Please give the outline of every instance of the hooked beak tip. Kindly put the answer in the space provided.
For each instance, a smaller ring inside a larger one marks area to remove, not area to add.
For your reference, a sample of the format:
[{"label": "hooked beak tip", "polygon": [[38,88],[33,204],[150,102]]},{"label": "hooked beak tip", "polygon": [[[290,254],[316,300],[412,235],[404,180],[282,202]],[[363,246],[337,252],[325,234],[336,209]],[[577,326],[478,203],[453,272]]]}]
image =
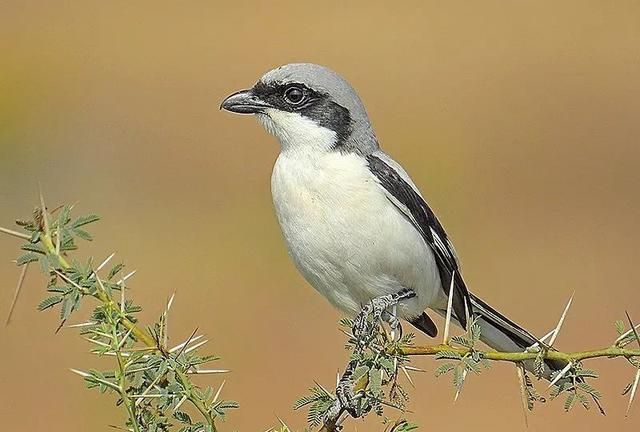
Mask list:
[{"label": "hooked beak tip", "polygon": [[253,94],[252,88],[246,90],[242,90],[232,94],[222,101],[219,109],[242,114],[254,114],[263,112],[264,109],[270,107],[270,105],[261,100]]}]

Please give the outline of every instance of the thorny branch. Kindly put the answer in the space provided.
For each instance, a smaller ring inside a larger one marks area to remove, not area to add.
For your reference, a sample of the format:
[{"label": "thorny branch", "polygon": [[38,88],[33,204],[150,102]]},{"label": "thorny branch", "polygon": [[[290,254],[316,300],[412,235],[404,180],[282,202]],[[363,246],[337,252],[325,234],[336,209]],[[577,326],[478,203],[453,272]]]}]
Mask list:
[{"label": "thorny branch", "polygon": [[[620,357],[629,358],[640,357],[640,349],[627,349],[614,346],[589,351],[567,352],[563,352],[551,350],[542,353],[532,352],[504,352],[475,350],[475,352],[486,360],[499,361],[517,363],[527,360],[535,360],[540,357],[544,360],[559,360],[569,362],[579,362],[585,360],[603,357],[611,358]],[[448,345],[437,345],[433,346],[415,346],[401,347],[400,351],[403,355],[410,356],[436,356],[440,353],[447,352],[454,352],[462,356],[469,355],[472,351],[466,348],[455,348]]]},{"label": "thorny branch", "polygon": [[[380,321],[368,340],[369,356],[362,356],[359,343],[349,331],[352,325],[351,320],[343,320],[342,324],[349,339],[347,347],[353,351],[348,368],[360,367],[369,371],[361,374],[353,386],[353,393],[360,403],[382,415],[382,405],[398,408],[403,412],[407,397],[396,398],[391,391],[398,390],[398,371],[402,371],[411,383],[409,371],[415,369],[408,365],[408,358],[415,356],[433,356],[437,359],[448,361],[436,369],[436,376],[452,373],[456,400],[470,372],[478,374],[494,361],[514,363],[520,383],[526,422],[526,413],[534,408],[535,403],[546,401],[535,389],[532,380],[524,367],[524,362],[534,362],[536,377],[541,378],[544,371],[544,360],[554,360],[566,363],[566,368],[551,375],[550,398],[554,399],[561,395],[565,396],[564,410],[568,411],[577,403],[588,409],[592,401],[603,415],[604,411],[600,401],[601,393],[587,381],[598,378],[598,373],[584,367],[583,362],[597,358],[625,358],[637,371],[634,379],[625,389],[622,394],[629,394],[628,414],[640,380],[640,350],[626,347],[635,341],[640,347],[640,339],[636,330],[640,325],[635,325],[627,312],[628,331],[622,321],[616,322],[617,338],[610,346],[593,350],[573,352],[563,352],[555,350],[552,345],[556,340],[573,299],[573,295],[554,330],[542,338],[533,346],[523,352],[502,352],[478,349],[476,345],[480,338],[481,327],[473,320],[465,334],[449,338],[446,331],[443,344],[428,346],[417,346],[412,344],[411,338],[393,342]],[[312,390],[312,395],[299,400],[295,407],[309,406],[309,424],[314,425],[322,424],[321,432],[339,431],[348,413],[344,408],[337,412],[325,409],[336,399],[335,395],[316,385]],[[383,379],[376,384],[372,384],[370,371],[382,373]],[[449,327],[452,304],[450,300],[445,328]],[[385,387],[389,387],[388,394],[383,393]],[[372,393],[371,386],[378,386]],[[387,367],[381,360],[385,360]]]},{"label": "thorny branch", "polygon": [[[42,196],[40,206],[35,210],[31,221],[16,221],[26,234],[0,227],[0,232],[28,241],[21,248],[26,252],[15,261],[23,268],[11,307],[12,311],[24,281],[27,266],[32,262],[38,262],[49,279],[47,291],[56,294],[42,301],[38,309],[44,310],[60,304],[62,327],[86,296],[99,300],[90,321],[70,326],[79,329],[96,348],[93,353],[117,357],[116,371],[104,372],[71,370],[83,377],[89,387],[98,387],[102,391],[115,391],[120,397],[118,403],[123,405],[128,415],[127,426],[134,432],[145,430],[166,431],[172,425],[161,409],[171,408],[175,419],[181,424],[183,432],[216,432],[215,418],[224,416],[226,409],[238,407],[235,402],[218,400],[219,392],[212,401],[213,389],[207,388],[204,392],[192,382],[188,374],[224,373],[222,369],[201,369],[198,365],[218,359],[212,356],[198,356],[196,349],[204,344],[191,345],[191,339],[181,344],[178,350],[169,348],[166,322],[171,300],[159,321],[148,331],[141,328],[133,315],[142,309],[125,299],[125,281],[136,272],[131,272],[115,283],[112,279],[125,267],[119,264],[112,268],[106,280],[102,280],[98,274],[110,261],[113,254],[94,269],[90,259],[86,266],[69,259],[68,252],[77,249],[75,238],[91,240],[91,236],[83,227],[100,219],[95,214],[71,220],[71,206],[60,207],[51,212],[47,211]],[[178,410],[184,401],[189,401],[202,417],[204,422],[192,421],[190,415]],[[120,290],[120,302],[114,299],[113,293]],[[143,346],[135,346],[136,341]]]},{"label": "thorny branch", "polygon": [[[23,267],[11,306],[8,322],[24,281],[28,264],[36,261],[50,278],[46,289],[55,295],[44,300],[38,308],[43,310],[60,304],[62,326],[85,296],[99,300],[90,321],[68,326],[78,328],[96,348],[91,352],[116,358],[116,370],[105,372],[72,370],[83,377],[89,386],[116,393],[127,414],[127,430],[137,432],[145,430],[169,431],[173,426],[168,416],[178,421],[181,432],[216,432],[215,420],[224,416],[226,409],[238,407],[235,402],[220,400],[224,381],[215,392],[211,388],[201,389],[192,382],[191,375],[228,372],[222,369],[202,369],[200,365],[218,358],[196,354],[205,341],[195,331],[186,341],[169,348],[167,318],[173,300],[172,296],[158,322],[148,329],[141,328],[134,315],[142,309],[125,299],[125,283],[135,271],[114,282],[124,266],[115,265],[104,280],[98,275],[107,265],[113,255],[94,268],[91,261],[83,265],[69,258],[68,253],[76,249],[75,238],[92,240],[83,227],[99,219],[92,215],[70,220],[71,206],[60,207],[49,212],[42,198],[32,221],[17,221],[23,232],[0,227],[1,233],[27,241],[22,247],[25,253],[15,261]],[[448,331],[442,344],[427,346],[414,345],[412,333],[396,340],[377,319],[370,316],[370,335],[365,335],[366,345],[352,334],[353,322],[347,318],[340,322],[348,338],[347,349],[351,350],[349,369],[353,375],[352,392],[358,404],[358,416],[373,412],[382,418],[386,432],[409,432],[417,427],[402,418],[394,421],[386,415],[387,409],[396,409],[404,416],[409,393],[403,388],[400,372],[413,387],[411,372],[422,371],[410,365],[410,358],[417,356],[432,356],[443,362],[436,370],[436,376],[451,374],[457,399],[468,376],[480,373],[494,361],[514,363],[518,372],[525,412],[533,409],[535,403],[546,401],[533,386],[531,378],[523,366],[525,361],[535,363],[537,377],[541,376],[545,359],[567,362],[566,368],[552,376],[550,399],[565,395],[564,407],[567,411],[578,403],[588,409],[590,400],[603,412],[600,402],[600,393],[587,381],[598,377],[597,372],[585,368],[583,362],[598,358],[624,358],[635,370],[635,376],[622,392],[629,395],[628,414],[634,400],[640,380],[640,338],[631,317],[627,314],[627,323],[616,321],[617,339],[609,346],[593,350],[566,352],[556,350],[553,346],[571,304],[570,300],[554,330],[540,339],[540,343],[523,352],[502,352],[479,349],[480,327],[473,321],[465,334],[449,338]],[[295,409],[307,407],[309,425],[323,432],[339,431],[349,414],[343,409],[329,415],[336,402],[336,394],[317,384],[309,394],[296,402]],[[202,422],[195,421],[180,408],[188,400],[203,418]],[[450,328],[451,298],[445,327]],[[291,431],[283,422],[281,432]],[[120,299],[114,298],[113,291],[120,291]],[[637,342],[639,349],[629,348]]]}]

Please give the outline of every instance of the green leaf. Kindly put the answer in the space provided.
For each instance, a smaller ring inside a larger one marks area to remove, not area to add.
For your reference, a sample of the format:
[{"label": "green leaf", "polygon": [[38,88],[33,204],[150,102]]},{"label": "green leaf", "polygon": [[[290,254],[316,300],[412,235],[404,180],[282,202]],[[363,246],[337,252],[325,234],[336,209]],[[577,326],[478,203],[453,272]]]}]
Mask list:
[{"label": "green leaf", "polygon": [[576,376],[582,377],[597,378],[599,377],[599,375],[596,371],[588,369],[582,369],[578,371],[576,371]]},{"label": "green leaf", "polygon": [[537,356],[534,362],[534,372],[535,376],[539,379],[542,378],[545,371],[544,353],[545,352],[541,351],[540,352]]},{"label": "green leaf", "polygon": [[82,216],[75,220],[71,225],[72,228],[77,228],[97,221],[101,218],[97,215],[93,214],[85,216]]},{"label": "green leaf", "polygon": [[435,359],[440,359],[461,360],[462,356],[458,353],[453,351],[441,351],[437,353],[436,352]]},{"label": "green leaf", "polygon": [[35,244],[36,243],[40,240],[41,232],[36,230],[37,231],[32,232],[30,240],[30,242]]},{"label": "green leaf", "polygon": [[576,393],[574,392],[570,392],[565,400],[564,406],[564,410],[569,412],[574,405],[576,401]]},{"label": "green leaf", "polygon": [[458,336],[454,336],[450,339],[454,342],[467,348],[471,348],[473,344],[472,344],[470,340],[465,337],[466,336],[456,335]]},{"label": "green leaf", "polygon": [[74,301],[68,296],[62,301],[62,306],[60,310],[60,318],[63,322],[64,321],[69,317],[73,310],[74,306]]},{"label": "green leaf", "polygon": [[71,219],[70,215],[71,213],[71,208],[69,205],[65,205],[60,212],[60,214],[58,218],[59,227],[62,227],[69,223]]},{"label": "green leaf", "polygon": [[454,368],[453,373],[453,384],[456,390],[459,391],[461,390],[464,383],[465,378],[464,373],[465,369],[463,365],[459,365]]},{"label": "green leaf", "polygon": [[87,241],[92,241],[93,239],[93,237],[86,231],[81,229],[75,228],[74,227],[73,232],[77,237]]},{"label": "green leaf", "polygon": [[475,374],[479,374],[481,373],[481,369],[478,361],[477,363],[473,358],[469,357],[464,357],[463,362],[465,365],[466,370],[474,372]]},{"label": "green leaf", "polygon": [[47,288],[47,292],[64,293],[68,291],[68,288],[63,286],[58,286],[52,285]]},{"label": "green leaf", "polygon": [[112,279],[120,272],[124,269],[125,265],[121,263],[120,263],[111,268],[111,269],[107,276],[107,280],[111,280]]},{"label": "green leaf", "polygon": [[37,308],[39,311],[43,311],[46,309],[50,308],[59,303],[63,301],[63,297],[58,295],[56,296],[52,296],[47,298],[40,302],[40,303]]},{"label": "green leaf", "polygon": [[371,392],[375,395],[379,395],[382,390],[382,373],[380,369],[371,369],[369,372],[369,388]]},{"label": "green leaf", "polygon": [[379,360],[379,364],[390,374],[388,375],[395,373],[394,361],[392,359],[385,357],[384,357]]},{"label": "green leaf", "polygon": [[180,411],[175,411],[173,415],[176,419],[182,423],[185,423],[191,425],[192,421],[190,417],[186,412]]},{"label": "green leaf", "polygon": [[615,322],[615,327],[618,334],[621,335],[625,332],[625,325],[623,321],[622,320],[618,320],[616,321]]},{"label": "green leaf", "polygon": [[23,250],[33,252],[39,254],[46,254],[46,251],[39,244],[27,243],[21,246],[22,251]]},{"label": "green leaf", "polygon": [[409,432],[418,429],[418,427],[416,424],[410,423],[405,420],[399,425],[398,425],[391,429],[392,432]]},{"label": "green leaf", "polygon": [[436,369],[435,374],[436,377],[439,377],[455,369],[456,365],[452,363],[446,363],[441,365]]},{"label": "green leaf", "polygon": [[16,262],[19,267],[28,263],[37,261],[40,259],[41,255],[33,252],[29,252],[24,254],[17,258]]},{"label": "green leaf", "polygon": [[39,257],[40,257],[38,261],[40,265],[40,267],[43,273],[48,274],[50,273],[50,262],[47,255],[39,255]]},{"label": "green leaf", "polygon": [[471,325],[470,332],[471,338],[474,346],[480,339],[481,335],[481,329],[480,325],[475,322]]},{"label": "green leaf", "polygon": [[590,408],[590,404],[588,398],[583,394],[578,394],[577,396],[582,406],[587,410],[591,409]]},{"label": "green leaf", "polygon": [[216,404],[217,409],[222,410],[232,409],[236,409],[240,407],[239,403],[238,402],[229,400],[230,401],[220,401],[220,402]]},{"label": "green leaf", "polygon": [[367,366],[362,365],[357,367],[354,371],[352,375],[352,381],[357,381],[363,376],[368,373],[369,373],[370,368]]},{"label": "green leaf", "polygon": [[596,398],[600,398],[601,397],[601,393],[596,389],[592,386],[588,384],[585,382],[577,382],[577,387],[581,389],[590,395]]}]

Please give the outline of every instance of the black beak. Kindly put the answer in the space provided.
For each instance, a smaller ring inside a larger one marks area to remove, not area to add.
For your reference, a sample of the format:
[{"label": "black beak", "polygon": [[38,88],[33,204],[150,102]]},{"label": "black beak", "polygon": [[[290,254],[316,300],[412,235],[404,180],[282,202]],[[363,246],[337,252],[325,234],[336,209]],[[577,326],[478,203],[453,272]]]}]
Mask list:
[{"label": "black beak", "polygon": [[220,109],[224,109],[231,112],[245,114],[254,114],[263,112],[265,108],[272,107],[254,95],[252,89],[248,89],[239,91],[227,97],[220,106]]}]

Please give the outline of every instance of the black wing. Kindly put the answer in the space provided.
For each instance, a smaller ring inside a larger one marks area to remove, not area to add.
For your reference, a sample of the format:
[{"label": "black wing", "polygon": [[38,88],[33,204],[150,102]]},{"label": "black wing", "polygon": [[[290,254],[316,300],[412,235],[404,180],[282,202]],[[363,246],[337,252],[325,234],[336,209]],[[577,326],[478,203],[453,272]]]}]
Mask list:
[{"label": "black wing", "polygon": [[417,191],[392,167],[379,157],[374,154],[366,157],[370,171],[375,175],[381,185],[387,192],[390,200],[412,223],[433,251],[444,291],[447,296],[451,285],[452,274],[454,279],[453,286],[454,296],[452,305],[454,314],[462,326],[466,328],[467,316],[472,316],[471,302],[467,288],[461,274],[455,253],[444,229],[432,211]]}]

